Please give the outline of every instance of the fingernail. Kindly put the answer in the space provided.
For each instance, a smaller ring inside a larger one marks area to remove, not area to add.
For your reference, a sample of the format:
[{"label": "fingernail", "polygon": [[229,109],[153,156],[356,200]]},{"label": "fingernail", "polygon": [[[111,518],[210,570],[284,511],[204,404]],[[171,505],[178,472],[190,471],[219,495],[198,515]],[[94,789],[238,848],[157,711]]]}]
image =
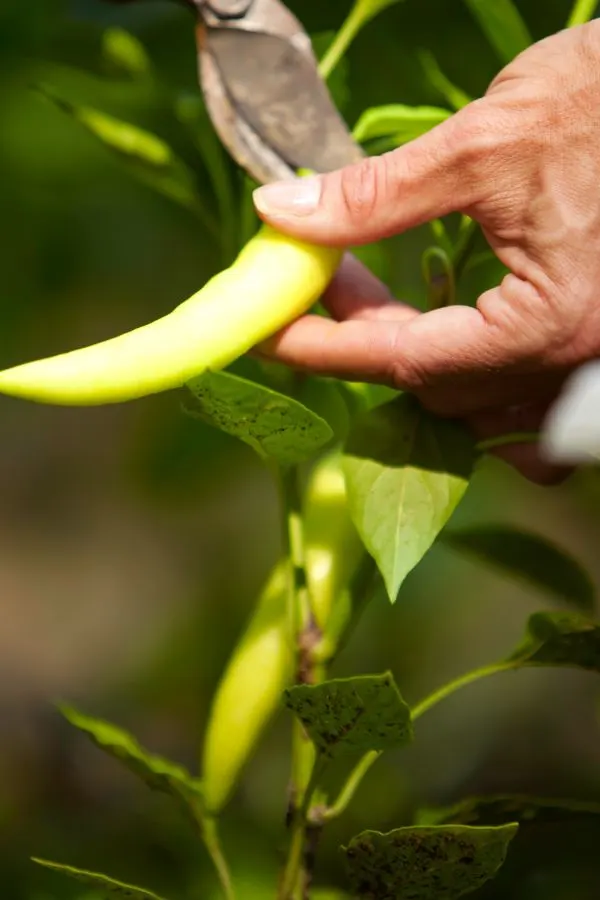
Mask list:
[{"label": "fingernail", "polygon": [[267,216],[308,216],[315,212],[319,205],[321,194],[322,180],[318,175],[265,185],[255,190],[253,196],[255,205],[259,212]]}]

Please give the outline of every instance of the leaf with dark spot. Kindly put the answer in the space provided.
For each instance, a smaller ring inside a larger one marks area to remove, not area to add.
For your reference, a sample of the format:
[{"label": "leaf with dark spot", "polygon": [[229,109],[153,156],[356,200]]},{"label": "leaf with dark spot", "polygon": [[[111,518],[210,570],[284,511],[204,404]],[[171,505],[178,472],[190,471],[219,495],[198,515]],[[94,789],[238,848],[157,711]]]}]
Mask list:
[{"label": "leaf with dark spot", "polygon": [[225,372],[208,372],[187,384],[192,396],[184,404],[185,412],[243,441],[253,448],[262,458],[272,460],[284,466],[294,465],[311,458],[332,439],[334,433],[326,421],[294,399],[259,384]]},{"label": "leaf with dark spot", "polygon": [[477,889],[494,876],[505,861],[508,848],[518,829],[517,823],[495,828],[476,828],[458,825],[401,828],[385,834],[368,830],[354,838],[345,850],[349,874],[354,894],[365,900],[452,900]]},{"label": "leaf with dark spot", "polygon": [[391,673],[375,676],[362,676],[345,679],[335,679],[315,685],[297,685],[287,690],[284,695],[286,705],[300,720],[317,749],[324,757],[331,758],[351,753],[360,753],[383,750],[404,745],[412,741],[413,733],[410,711],[400,694]]}]

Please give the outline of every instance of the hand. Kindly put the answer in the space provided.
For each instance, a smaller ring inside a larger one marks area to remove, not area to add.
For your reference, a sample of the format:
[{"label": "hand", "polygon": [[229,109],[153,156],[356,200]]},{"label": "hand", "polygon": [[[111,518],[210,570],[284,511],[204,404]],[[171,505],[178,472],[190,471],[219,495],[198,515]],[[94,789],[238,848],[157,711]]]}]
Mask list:
[{"label": "hand", "polygon": [[[453,212],[461,212],[478,221],[492,249],[510,271],[500,286],[481,295],[475,308],[455,306],[422,314],[394,300],[383,285],[349,256],[324,299],[333,320],[307,316],[288,327],[260,350],[287,364],[326,375],[384,383],[415,393],[429,409],[441,415],[465,418],[480,437],[538,428],[566,376],[577,366],[600,353],[600,21],[557,34],[531,47],[500,73],[484,96],[421,138],[397,150],[332,173],[263,187],[254,194],[259,215],[285,233],[319,243],[350,246],[376,241]],[[564,477],[564,471],[543,464],[534,445],[513,445],[498,452],[533,481],[548,483]]]}]

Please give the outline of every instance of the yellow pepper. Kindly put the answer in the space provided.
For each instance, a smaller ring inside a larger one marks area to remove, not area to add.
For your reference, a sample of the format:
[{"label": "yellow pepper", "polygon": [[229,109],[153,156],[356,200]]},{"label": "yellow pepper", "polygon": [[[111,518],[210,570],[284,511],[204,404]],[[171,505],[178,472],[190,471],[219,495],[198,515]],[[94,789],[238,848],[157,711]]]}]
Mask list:
[{"label": "yellow pepper", "polygon": [[240,772],[252,753],[265,727],[279,705],[283,690],[293,681],[294,657],[286,610],[288,576],[285,563],[280,563],[274,570],[266,585],[245,633],[231,658],[214,697],[202,755],[203,794],[206,809],[214,815],[225,805],[237,783]]},{"label": "yellow pepper", "polygon": [[307,536],[306,555],[307,576],[314,613],[319,627],[327,639],[328,648],[335,643],[346,625],[351,612],[351,599],[346,590],[364,554],[364,546],[351,519],[347,504],[345,478],[341,467],[339,454],[335,453],[321,459],[311,473],[304,500],[305,531]]},{"label": "yellow pepper", "polygon": [[[295,657],[287,612],[288,580],[286,562],[281,562],[274,570],[260,598],[254,614],[223,675],[215,696],[202,751],[202,771],[206,808],[216,815],[227,802],[238,781],[241,770],[247,762],[265,728],[280,704],[282,691],[292,683]],[[305,500],[305,520],[307,577],[317,619],[329,647],[347,622],[351,609],[346,589],[364,550],[347,511],[345,485],[337,456],[328,456],[318,463],[311,474]]]},{"label": "yellow pepper", "polygon": [[268,226],[263,226],[256,236],[249,241],[232,266],[214,277],[197,293],[161,319],[115,338],[91,346],[22,365],[0,372],[0,393],[42,402],[63,405],[97,405],[126,401],[184,385],[187,381],[209,369],[223,368],[305,312],[320,296],[333,276],[341,260],[342,251],[310,245],[281,235]]}]

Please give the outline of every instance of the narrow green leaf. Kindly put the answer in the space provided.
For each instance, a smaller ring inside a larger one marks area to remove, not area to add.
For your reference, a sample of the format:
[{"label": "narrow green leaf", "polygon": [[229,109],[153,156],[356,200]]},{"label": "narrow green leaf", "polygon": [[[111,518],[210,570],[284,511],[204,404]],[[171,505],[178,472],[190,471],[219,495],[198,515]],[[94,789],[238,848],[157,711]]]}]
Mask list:
[{"label": "narrow green leaf", "polygon": [[569,667],[600,672],[600,625],[575,613],[546,613],[540,612],[531,616],[528,622],[526,635],[518,648],[505,661],[517,667],[534,666]]},{"label": "narrow green leaf", "polygon": [[457,825],[433,827],[413,827],[401,828],[385,834],[368,830],[355,837],[345,849],[351,882],[357,897],[368,900],[452,900],[477,889],[494,876],[504,863],[510,843],[519,829],[517,823],[495,828],[475,828]]},{"label": "narrow green leaf", "polygon": [[511,822],[527,823],[532,822],[554,823],[600,815],[600,804],[574,800],[532,797],[523,795],[499,795],[495,796],[470,797],[450,807],[426,809],[419,811],[418,824],[431,826],[451,823],[467,825],[498,825]]},{"label": "narrow green leaf", "polygon": [[148,186],[198,215],[208,229],[214,233],[218,233],[217,225],[210,214],[203,207],[197,193],[194,175],[182,160],[178,158],[168,144],[152,133],[87,106],[76,105],[58,95],[54,89],[44,85],[37,89],[50,101],[74,120],[112,152],[129,174]]},{"label": "narrow green leaf", "polygon": [[241,247],[238,238],[238,210],[232,165],[216,132],[200,95],[196,93],[182,92],[175,98],[174,109],[176,117],[189,134],[208,172],[219,210],[219,221],[225,265],[229,265]]},{"label": "narrow green leaf", "polygon": [[594,17],[598,9],[598,0],[575,0],[572,10],[567,23],[567,27],[572,27],[586,23]]},{"label": "narrow green leaf", "polygon": [[431,86],[440,93],[454,110],[459,110],[469,104],[473,100],[470,96],[450,80],[442,70],[433,54],[429,51],[422,50],[419,54],[420,60],[424,70],[427,79]]},{"label": "narrow green leaf", "polygon": [[89,717],[70,707],[61,706],[60,711],[70,724],[87,735],[97,747],[122,763],[152,789],[171,795],[184,804],[186,811],[192,810],[202,802],[201,782],[190,775],[185,768],[161,757],[151,754],[141,747],[135,738],[127,732],[105,721]]},{"label": "narrow green leaf", "polygon": [[293,399],[256,383],[225,372],[207,372],[187,385],[192,396],[185,401],[184,408],[187,413],[243,441],[253,448],[262,458],[276,461],[282,465],[294,465],[311,458],[333,438],[333,431],[324,419]]},{"label": "narrow green leaf", "polygon": [[105,30],[102,39],[102,55],[111,73],[123,75],[136,80],[145,79],[151,74],[152,66],[144,46],[134,35],[122,28],[114,27]]},{"label": "narrow green leaf", "polygon": [[402,698],[390,672],[377,676],[362,676],[345,679],[335,679],[315,685],[297,685],[284,692],[285,705],[297,716],[321,755],[330,759],[347,754],[380,751],[407,744],[412,740],[413,732],[409,708]]},{"label": "narrow green leaf", "polygon": [[593,611],[595,598],[595,587],[589,575],[571,555],[544,537],[505,525],[482,525],[469,528],[445,531],[442,540],[457,551],[473,556],[494,567],[528,583],[559,600],[573,605],[587,612]]},{"label": "narrow green leaf", "polygon": [[34,858],[33,862],[45,868],[59,873],[71,879],[90,887],[99,892],[100,896],[108,899],[114,897],[130,900],[165,900],[151,891],[117,881],[102,874],[85,871],[69,866]]},{"label": "narrow green leaf", "polygon": [[512,0],[465,0],[471,12],[497,53],[502,62],[508,63],[534,42],[524,21]]},{"label": "narrow green leaf", "polygon": [[405,143],[420,136],[447,119],[453,114],[449,111],[441,108],[424,106],[412,107],[400,104],[392,104],[367,109],[360,117],[353,130],[353,135],[356,141],[363,143],[378,137],[392,136],[397,144]]},{"label": "narrow green leaf", "polygon": [[377,563],[386,584],[390,600],[394,602],[404,579],[425,555],[452,514],[467,489],[475,458],[473,443],[466,431],[458,424],[437,418],[425,411],[413,397],[405,394],[358,417],[347,442],[343,464],[347,482],[350,510],[360,536]]}]

